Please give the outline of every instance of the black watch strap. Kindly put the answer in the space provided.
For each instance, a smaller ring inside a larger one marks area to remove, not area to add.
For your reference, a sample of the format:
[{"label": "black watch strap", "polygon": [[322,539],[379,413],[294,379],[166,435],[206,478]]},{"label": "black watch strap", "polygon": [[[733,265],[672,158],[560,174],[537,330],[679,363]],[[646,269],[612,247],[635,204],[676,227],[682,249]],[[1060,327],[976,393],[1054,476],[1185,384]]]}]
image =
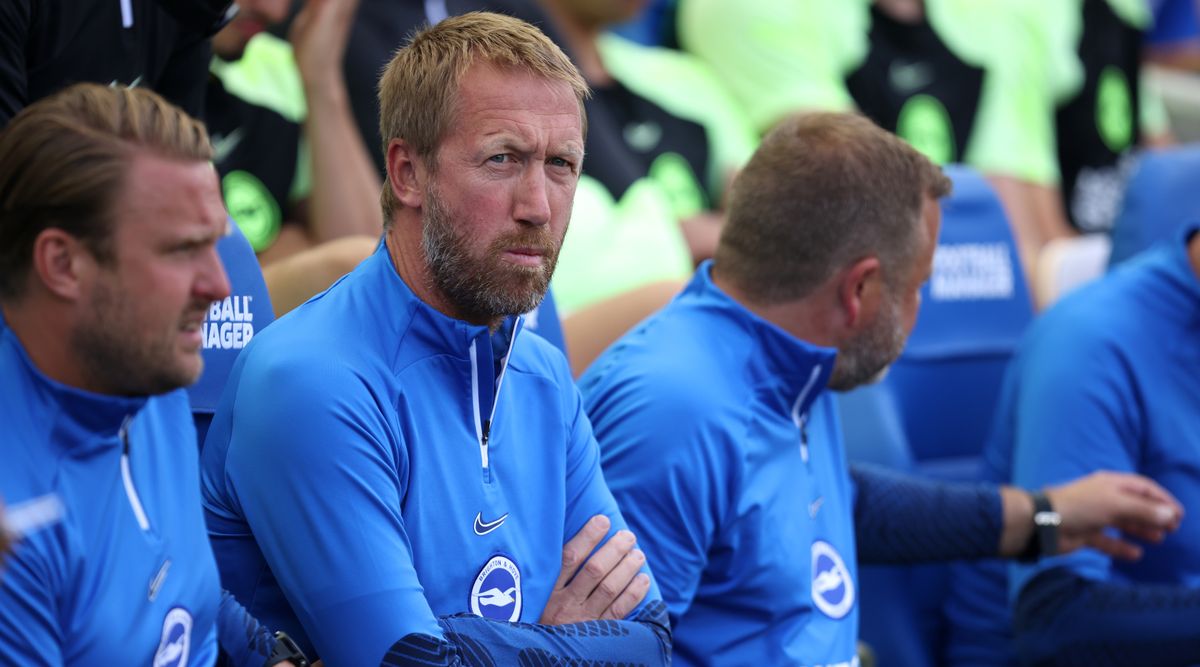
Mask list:
[{"label": "black watch strap", "polygon": [[1029,541],[1024,551],[1018,556],[1019,560],[1030,562],[1035,561],[1041,557],[1053,556],[1058,554],[1058,533],[1061,522],[1061,516],[1054,509],[1049,499],[1044,492],[1038,491],[1030,493],[1033,504],[1033,530]]},{"label": "black watch strap", "polygon": [[309,667],[309,662],[304,654],[295,642],[285,633],[281,631],[275,633],[275,645],[270,657],[263,667],[272,667],[284,661],[289,661],[296,667]]}]

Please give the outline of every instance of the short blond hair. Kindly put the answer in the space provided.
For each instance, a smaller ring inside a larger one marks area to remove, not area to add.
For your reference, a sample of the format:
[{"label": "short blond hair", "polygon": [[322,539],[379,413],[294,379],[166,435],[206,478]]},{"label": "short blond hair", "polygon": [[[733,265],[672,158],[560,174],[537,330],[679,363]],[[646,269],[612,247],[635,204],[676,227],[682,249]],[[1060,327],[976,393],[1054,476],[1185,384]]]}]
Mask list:
[{"label": "short blond hair", "polygon": [[[432,171],[436,168],[436,150],[452,120],[460,81],[471,65],[478,60],[496,65],[524,69],[549,80],[568,83],[578,99],[585,135],[587,122],[582,103],[591,93],[579,71],[559,47],[535,26],[513,17],[487,12],[471,12],[446,19],[413,35],[406,46],[398,50],[383,72],[379,83],[380,133],[385,157],[391,139],[399,138],[407,142]],[[400,205],[385,181],[381,198],[385,227],[390,224],[393,213]]]},{"label": "short blond hair", "polygon": [[110,262],[114,256],[111,241],[113,204],[122,189],[133,155],[141,150],[170,159],[211,161],[212,149],[204,125],[155,93],[145,89],[83,83],[72,86],[32,104],[19,113],[0,134],[0,300],[19,299],[31,266],[34,240],[46,228],[59,228],[80,239],[100,262]]}]

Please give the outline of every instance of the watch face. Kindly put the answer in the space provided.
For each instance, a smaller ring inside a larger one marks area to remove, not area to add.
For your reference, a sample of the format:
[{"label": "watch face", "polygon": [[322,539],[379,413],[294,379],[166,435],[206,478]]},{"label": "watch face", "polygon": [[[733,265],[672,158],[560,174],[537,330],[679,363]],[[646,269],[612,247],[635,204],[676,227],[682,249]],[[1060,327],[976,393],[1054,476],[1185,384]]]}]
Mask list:
[{"label": "watch face", "polygon": [[1058,512],[1050,511],[1042,511],[1034,514],[1033,520],[1036,525],[1041,526],[1052,526],[1056,527],[1061,525],[1061,517]]}]

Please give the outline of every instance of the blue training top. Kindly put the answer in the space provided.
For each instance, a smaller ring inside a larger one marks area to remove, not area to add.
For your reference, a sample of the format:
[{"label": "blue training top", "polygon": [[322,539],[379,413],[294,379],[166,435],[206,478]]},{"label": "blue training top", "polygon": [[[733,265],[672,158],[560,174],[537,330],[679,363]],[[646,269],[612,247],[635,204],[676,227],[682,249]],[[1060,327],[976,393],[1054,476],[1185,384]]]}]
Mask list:
[{"label": "blue training top", "polygon": [[[374,254],[332,287],[258,334],[236,362],[202,452],[203,490],[208,524],[225,586],[259,618],[292,634],[306,651],[332,665],[361,665],[401,663],[415,644],[400,641],[413,635],[456,645],[477,629],[472,646],[512,642],[516,651],[536,648],[548,655],[574,657],[560,635],[542,644],[533,636],[505,640],[504,633],[529,626],[498,624],[451,628],[442,617],[467,611],[500,621],[537,622],[559,574],[563,546],[595,513],[610,516],[614,532],[625,524],[600,472],[598,449],[563,355],[536,335],[522,335],[520,318],[512,319],[494,336],[485,328],[446,317],[417,298],[396,272],[384,244]],[[575,633],[578,639],[609,642],[612,650],[592,654],[580,645],[583,657],[661,663],[659,639],[640,624],[624,623],[618,632]],[[653,586],[641,609],[660,597]],[[508,664],[501,651],[496,664]]]},{"label": "blue training top", "polygon": [[[1041,317],[1030,330],[1012,367],[998,412],[997,428],[985,454],[991,473],[1029,488],[1061,483],[1100,469],[1136,472],[1152,478],[1176,496],[1188,511],[1200,505],[1200,296],[1200,281],[1189,263],[1185,244],[1200,228],[1193,224],[1180,236],[1117,268],[1112,274],[1068,296]],[[1011,569],[1010,596],[1019,598],[1015,619],[1018,652],[1027,660],[1075,659],[1081,664],[1200,664],[1200,634],[1191,620],[1200,609],[1200,524],[1186,516],[1179,530],[1160,545],[1148,545],[1141,561],[1126,564],[1089,549]],[[975,636],[1004,637],[1011,621],[1001,605],[962,604],[960,621],[976,628]],[[1003,598],[1003,580],[984,568],[969,575],[960,572],[958,582],[978,594]],[[966,656],[972,646],[957,647]]]},{"label": "blue training top", "polygon": [[711,263],[703,265],[685,291],[664,309],[627,334],[599,358],[579,382],[602,448],[605,474],[655,572],[674,627],[674,663],[678,665],[857,665],[858,598],[852,509],[854,489],[847,471],[835,402],[825,389],[836,352],[805,343],[746,310],[711,283]]},{"label": "blue training top", "polygon": [[0,316],[0,496],[9,509],[46,497],[63,511],[61,521],[24,536],[0,570],[0,654],[5,664],[71,666],[151,665],[168,667],[213,665],[217,652],[215,623],[221,598],[216,568],[206,536],[200,502],[194,431],[186,395],[182,390],[159,396],[130,398],[93,394],[60,384],[44,376],[31,362],[19,341]]}]

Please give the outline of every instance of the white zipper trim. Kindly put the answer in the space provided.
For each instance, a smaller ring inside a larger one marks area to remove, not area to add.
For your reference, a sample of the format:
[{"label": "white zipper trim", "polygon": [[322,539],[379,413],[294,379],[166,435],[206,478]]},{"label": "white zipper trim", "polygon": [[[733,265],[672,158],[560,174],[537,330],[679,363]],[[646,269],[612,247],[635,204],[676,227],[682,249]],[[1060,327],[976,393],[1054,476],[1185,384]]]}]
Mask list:
[{"label": "white zipper trim", "polygon": [[480,449],[482,467],[486,470],[489,464],[487,447],[483,437],[482,425],[479,413],[480,409],[479,398],[479,375],[476,343],[473,339],[469,348],[469,355],[471,363],[472,405],[474,424]]},{"label": "white zipper trim", "polygon": [[795,401],[792,408],[792,418],[797,427],[803,427],[805,420],[805,416],[800,413],[801,406],[806,398],[813,388],[821,372],[821,367],[818,365],[813,367],[811,374],[807,382]]},{"label": "white zipper trim", "polygon": [[808,380],[800,393],[797,397],[792,408],[792,418],[794,423],[801,433],[800,446],[800,452],[803,463],[808,463],[809,455],[807,440],[804,431],[807,419],[807,413],[801,413],[800,410],[804,401],[812,390],[821,372],[821,367],[818,365],[813,367],[812,371]]},{"label": "white zipper trim", "polygon": [[123,453],[121,459],[121,469],[126,493],[139,525],[143,531],[148,531],[150,527],[144,510],[132,481],[128,455]]},{"label": "white zipper trim", "polygon": [[120,0],[120,5],[122,20],[122,24],[123,28],[127,29],[132,27],[133,23],[132,4],[132,0]]},{"label": "white zipper trim", "polygon": [[[472,410],[475,429],[480,448],[481,463],[484,470],[488,470],[489,464],[488,443],[484,440],[483,427],[480,417],[480,408],[479,391],[480,387],[478,362],[477,341],[473,340],[469,348],[469,355],[471,363],[472,403]],[[517,336],[524,321],[519,317],[513,327],[513,334],[510,338],[508,349],[502,360],[500,372],[497,378],[493,400],[487,421],[490,425],[494,420],[500,394],[507,368]]]},{"label": "white zipper trim", "polygon": [[498,378],[492,406],[489,416],[489,422],[494,422],[495,414],[499,399],[501,389],[506,373],[508,363],[511,356],[514,345],[522,323],[519,318],[513,329],[513,334],[510,338],[509,344],[507,352],[502,361],[500,373]]},{"label": "white zipper trim", "polygon": [[128,429],[131,419],[127,417],[121,427],[119,435],[123,449],[121,459],[121,469],[125,491],[139,525],[142,531],[149,531],[150,527],[145,511],[133,483],[128,454]]}]

